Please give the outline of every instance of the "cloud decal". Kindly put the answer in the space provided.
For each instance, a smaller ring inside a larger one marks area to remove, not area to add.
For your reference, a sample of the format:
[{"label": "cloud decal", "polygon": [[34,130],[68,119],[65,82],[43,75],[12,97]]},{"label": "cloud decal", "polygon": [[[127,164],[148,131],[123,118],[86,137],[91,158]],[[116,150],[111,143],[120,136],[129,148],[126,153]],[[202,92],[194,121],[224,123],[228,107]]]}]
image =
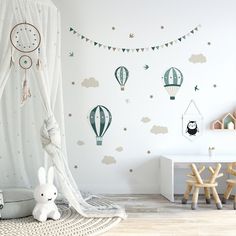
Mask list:
[{"label": "cloud decal", "polygon": [[77,140],[77,145],[81,146],[85,144],[83,141],[79,140],[78,142]]},{"label": "cloud decal", "polygon": [[92,87],[93,88],[99,87],[99,82],[94,78],[92,77],[88,79],[84,79],[81,84],[83,87],[90,88]]},{"label": "cloud decal", "polygon": [[104,156],[103,161],[102,159],[102,163],[109,165],[111,164],[115,164],[116,162],[115,158],[112,156]]},{"label": "cloud decal", "polygon": [[203,54],[192,54],[190,58],[189,57],[189,62],[196,64],[197,63],[206,63],[207,59],[206,58]]},{"label": "cloud decal", "polygon": [[152,120],[148,117],[143,117],[141,120],[141,122],[146,123],[150,122]]},{"label": "cloud decal", "polygon": [[118,152],[122,152],[123,151],[123,147],[121,146],[117,147],[115,150]]},{"label": "cloud decal", "polygon": [[164,134],[168,133],[168,128],[166,127],[154,125],[150,131],[152,133],[156,135],[159,134]]}]

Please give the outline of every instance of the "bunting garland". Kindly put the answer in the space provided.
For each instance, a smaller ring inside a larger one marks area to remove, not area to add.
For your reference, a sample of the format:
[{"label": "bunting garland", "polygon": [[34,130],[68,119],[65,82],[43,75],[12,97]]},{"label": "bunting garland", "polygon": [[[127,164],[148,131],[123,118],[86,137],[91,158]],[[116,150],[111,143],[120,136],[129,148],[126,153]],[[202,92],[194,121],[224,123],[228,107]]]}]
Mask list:
[{"label": "bunting garland", "polygon": [[201,26],[202,25],[199,25],[197,26],[189,31],[189,32],[182,36],[177,38],[177,39],[167,42],[164,43],[160,45],[148,46],[150,47],[135,48],[117,47],[109,45],[106,45],[102,43],[92,40],[84,35],[83,35],[80,33],[75,29],[71,27],[70,26],[69,30],[72,34],[77,36],[80,39],[96,47],[106,49],[110,51],[117,52],[129,53],[130,52],[137,52],[137,53],[151,50],[152,51],[157,51],[160,49],[161,49],[172,46],[175,44],[183,42],[186,38],[191,36],[197,32]]}]

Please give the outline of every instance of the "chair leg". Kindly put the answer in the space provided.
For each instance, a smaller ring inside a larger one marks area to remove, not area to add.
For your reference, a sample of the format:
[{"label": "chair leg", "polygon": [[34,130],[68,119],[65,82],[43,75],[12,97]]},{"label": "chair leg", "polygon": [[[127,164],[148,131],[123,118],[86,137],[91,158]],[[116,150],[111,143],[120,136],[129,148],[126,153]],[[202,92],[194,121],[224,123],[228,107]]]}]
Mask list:
[{"label": "chair leg", "polygon": [[234,210],[236,210],[236,194],[234,197]]},{"label": "chair leg", "polygon": [[192,210],[196,210],[198,201],[199,189],[199,187],[195,187],[194,190],[193,195],[191,208]]},{"label": "chair leg", "polygon": [[226,190],[223,197],[222,202],[224,204],[226,204],[227,200],[228,200],[233,188],[233,185],[229,183],[228,182]]},{"label": "chair leg", "polygon": [[185,190],[184,196],[182,200],[182,204],[187,204],[187,202],[189,198],[189,194],[191,193],[192,189],[193,186],[189,184],[187,186],[186,192]]},{"label": "chair leg", "polygon": [[204,188],[206,203],[206,204],[210,204],[211,202],[211,198],[209,188],[205,187]]},{"label": "chair leg", "polygon": [[222,205],[219,197],[215,187],[212,187],[212,192],[216,205],[216,206],[218,210],[222,209]]}]

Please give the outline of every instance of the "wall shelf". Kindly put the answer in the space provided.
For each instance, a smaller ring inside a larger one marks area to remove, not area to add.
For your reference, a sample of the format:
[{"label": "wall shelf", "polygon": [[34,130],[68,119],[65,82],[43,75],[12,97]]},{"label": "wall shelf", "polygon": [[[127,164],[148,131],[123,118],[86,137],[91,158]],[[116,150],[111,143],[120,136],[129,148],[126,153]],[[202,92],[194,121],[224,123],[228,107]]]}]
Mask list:
[{"label": "wall shelf", "polygon": [[211,129],[214,130],[236,130],[236,113],[232,114],[233,113],[227,113],[220,121],[219,119],[214,121],[211,126]]}]

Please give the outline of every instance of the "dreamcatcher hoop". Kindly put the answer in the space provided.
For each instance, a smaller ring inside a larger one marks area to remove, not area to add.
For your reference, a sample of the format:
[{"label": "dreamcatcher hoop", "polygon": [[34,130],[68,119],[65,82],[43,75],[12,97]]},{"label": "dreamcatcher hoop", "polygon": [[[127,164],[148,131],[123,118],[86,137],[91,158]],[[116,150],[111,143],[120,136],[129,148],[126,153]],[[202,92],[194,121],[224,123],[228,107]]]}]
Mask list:
[{"label": "dreamcatcher hoop", "polygon": [[19,64],[21,68],[26,70],[31,68],[32,66],[32,61],[31,57],[30,57],[27,55],[22,55],[19,59]]},{"label": "dreamcatcher hoop", "polygon": [[[11,43],[15,49],[23,53],[30,53],[38,49],[41,43],[41,36],[39,30],[33,25],[29,23],[23,22],[25,23],[20,23],[15,25],[12,29],[10,33],[10,39]],[[30,39],[26,39],[26,41],[29,41],[27,45],[21,38],[25,39],[27,35]]]}]

